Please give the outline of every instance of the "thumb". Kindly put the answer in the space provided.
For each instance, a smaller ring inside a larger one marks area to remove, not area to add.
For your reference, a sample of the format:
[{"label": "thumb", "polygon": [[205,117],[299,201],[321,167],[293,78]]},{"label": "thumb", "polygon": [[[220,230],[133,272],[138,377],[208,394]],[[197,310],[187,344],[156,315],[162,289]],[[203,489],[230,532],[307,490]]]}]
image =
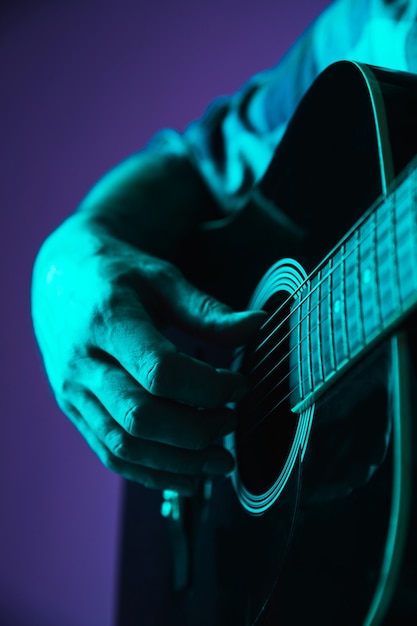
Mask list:
[{"label": "thumb", "polygon": [[224,345],[236,346],[248,342],[267,319],[267,314],[263,311],[247,311],[237,312],[232,309],[212,296],[203,292],[187,281],[179,271],[176,276],[169,281],[165,281],[158,290],[173,319],[178,326],[191,333],[207,340],[211,340]]}]

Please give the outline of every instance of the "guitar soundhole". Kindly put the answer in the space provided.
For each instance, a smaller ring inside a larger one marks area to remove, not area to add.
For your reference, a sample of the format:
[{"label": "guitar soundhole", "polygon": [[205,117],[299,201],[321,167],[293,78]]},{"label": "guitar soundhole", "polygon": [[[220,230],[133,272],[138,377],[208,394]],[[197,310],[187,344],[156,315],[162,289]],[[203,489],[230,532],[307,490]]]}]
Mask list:
[{"label": "guitar soundhole", "polygon": [[262,495],[273,485],[281,472],[290,451],[295,435],[299,418],[290,411],[289,398],[289,326],[287,322],[289,314],[289,307],[282,304],[288,300],[288,294],[277,293],[267,301],[264,309],[272,316],[260,333],[255,342],[246,349],[239,369],[246,376],[252,389],[249,397],[238,405],[238,426],[236,434],[236,457],[241,481],[250,492],[256,495]]}]

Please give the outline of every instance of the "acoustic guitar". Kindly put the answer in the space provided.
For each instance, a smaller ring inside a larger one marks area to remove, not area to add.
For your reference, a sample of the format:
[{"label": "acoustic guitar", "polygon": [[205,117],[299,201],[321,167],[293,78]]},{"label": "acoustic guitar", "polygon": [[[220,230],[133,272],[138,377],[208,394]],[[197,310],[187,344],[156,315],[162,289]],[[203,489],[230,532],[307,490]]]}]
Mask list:
[{"label": "acoustic guitar", "polygon": [[[166,493],[162,511],[168,520],[174,553],[174,585],[184,602],[184,622],[192,626],[295,626],[312,624],[345,626],[414,623],[417,613],[417,578],[413,569],[417,555],[412,519],[416,518],[412,484],[415,467],[416,432],[413,413],[415,312],[417,296],[417,77],[353,62],[339,62],[321,74],[301,102],[265,176],[245,208],[236,217],[209,224],[196,240],[191,256],[202,259],[197,274],[191,266],[188,277],[235,306],[250,298],[249,308],[264,308],[270,316],[251,345],[236,351],[233,365],[246,375],[252,391],[247,399],[237,405],[238,429],[223,442],[236,458],[235,470],[229,478],[203,482],[196,498],[182,499],[172,492]],[[203,265],[209,269],[201,280]]]}]

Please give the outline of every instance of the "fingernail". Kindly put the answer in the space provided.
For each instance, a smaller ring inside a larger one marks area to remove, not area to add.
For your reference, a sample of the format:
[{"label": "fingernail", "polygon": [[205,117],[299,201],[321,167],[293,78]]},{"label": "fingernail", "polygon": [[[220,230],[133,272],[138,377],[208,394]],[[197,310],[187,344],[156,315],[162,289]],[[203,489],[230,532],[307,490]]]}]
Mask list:
[{"label": "fingernail", "polygon": [[255,326],[259,326],[267,320],[268,315],[265,311],[261,310],[249,310],[247,311],[237,312],[234,314],[236,321],[243,320],[251,323]]}]

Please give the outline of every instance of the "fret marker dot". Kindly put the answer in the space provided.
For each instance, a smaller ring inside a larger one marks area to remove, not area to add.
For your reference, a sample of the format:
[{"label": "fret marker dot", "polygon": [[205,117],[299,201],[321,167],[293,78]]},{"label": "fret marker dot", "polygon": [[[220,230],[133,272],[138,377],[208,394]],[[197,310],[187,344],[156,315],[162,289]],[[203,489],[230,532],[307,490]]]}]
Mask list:
[{"label": "fret marker dot", "polygon": [[363,279],[364,283],[369,283],[371,279],[372,275],[372,273],[370,269],[368,268],[366,268],[363,273]]},{"label": "fret marker dot", "polygon": [[341,303],[340,299],[337,299],[334,303],[334,313],[338,314],[341,308]]}]

